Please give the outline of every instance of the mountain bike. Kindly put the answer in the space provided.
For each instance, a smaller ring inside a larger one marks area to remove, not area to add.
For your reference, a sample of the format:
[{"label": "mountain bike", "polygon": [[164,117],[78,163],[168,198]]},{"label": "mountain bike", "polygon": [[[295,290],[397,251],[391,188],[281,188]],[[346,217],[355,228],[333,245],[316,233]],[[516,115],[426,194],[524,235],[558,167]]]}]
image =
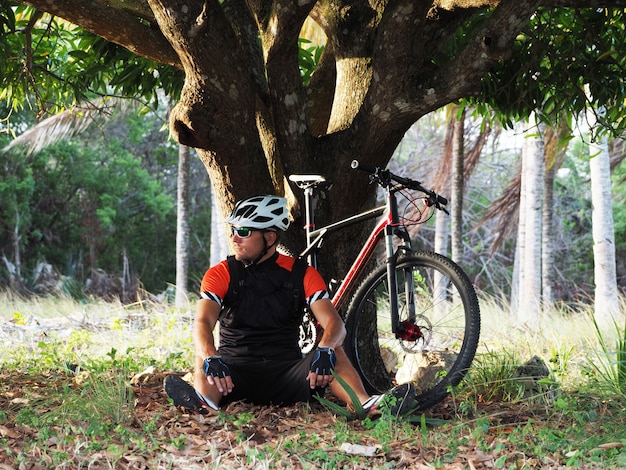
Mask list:
[{"label": "mountain bike", "polygon": [[[347,334],[344,347],[369,393],[382,393],[397,384],[412,381],[416,387],[418,407],[423,410],[440,402],[462,381],[475,356],[480,334],[480,309],[475,291],[468,277],[456,263],[443,255],[413,248],[408,228],[427,221],[436,209],[445,211],[446,199],[417,181],[394,174],[388,170],[363,164],[355,160],[350,167],[369,173],[369,180],[384,189],[386,204],[318,228],[315,224],[314,199],[316,193],[330,186],[331,182],[319,175],[292,175],[288,178],[304,192],[306,247],[300,256],[306,257],[311,265],[317,267],[317,253],[330,233],[379,218],[344,278],[332,292],[332,302],[345,319]],[[365,273],[382,242],[384,246],[384,263]],[[405,204],[401,212],[399,200]]]}]

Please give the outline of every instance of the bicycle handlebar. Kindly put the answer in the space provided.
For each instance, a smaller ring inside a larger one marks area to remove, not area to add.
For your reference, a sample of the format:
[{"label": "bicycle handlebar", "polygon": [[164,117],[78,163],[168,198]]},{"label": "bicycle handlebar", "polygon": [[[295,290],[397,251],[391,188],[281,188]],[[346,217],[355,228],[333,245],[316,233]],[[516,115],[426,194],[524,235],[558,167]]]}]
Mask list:
[{"label": "bicycle handlebar", "polygon": [[384,170],[379,167],[375,167],[355,160],[351,161],[351,168],[360,170],[370,174],[370,177],[379,184],[384,187],[389,187],[393,181],[404,187],[422,192],[428,195],[428,205],[433,205],[438,209],[446,211],[442,206],[448,205],[448,200],[434,191],[426,188],[418,181],[396,175],[392,173],[388,170]]}]

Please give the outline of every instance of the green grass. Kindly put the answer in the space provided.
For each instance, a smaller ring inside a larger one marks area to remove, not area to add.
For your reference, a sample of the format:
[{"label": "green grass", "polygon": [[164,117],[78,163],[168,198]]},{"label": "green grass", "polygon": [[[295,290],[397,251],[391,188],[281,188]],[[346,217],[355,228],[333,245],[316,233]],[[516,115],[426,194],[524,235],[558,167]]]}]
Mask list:
[{"label": "green grass", "polygon": [[[27,300],[6,296],[0,299],[0,320],[4,337],[0,345],[0,461],[14,467],[35,465],[59,468],[160,468],[390,468],[428,465],[434,468],[626,468],[626,402],[624,378],[624,331],[620,324],[604,334],[595,328],[588,309],[554,312],[536,329],[521,328],[512,322],[507,311],[489,300],[482,299],[483,325],[479,352],[467,377],[446,402],[428,412],[401,419],[384,415],[377,419],[344,415],[331,401],[287,408],[261,407],[239,404],[216,416],[185,415],[170,405],[161,393],[160,382],[130,387],[130,378],[152,365],[157,371],[189,371],[192,359],[191,312],[156,304],[126,306],[96,302],[84,304],[65,299]],[[551,375],[530,392],[514,375],[516,368],[536,354],[548,365]],[[375,453],[373,457],[349,453],[347,449],[363,449]],[[37,320],[39,328],[27,327]]]},{"label": "green grass", "polygon": [[599,349],[596,349],[594,356],[584,371],[590,376],[590,380],[597,387],[607,394],[614,394],[622,397],[626,399],[626,327],[620,327],[616,322],[612,326],[606,326],[602,328],[594,321],[595,328],[599,342]]},{"label": "green grass", "polygon": [[108,368],[121,362],[134,370],[140,370],[150,364],[159,364],[166,368],[180,368],[191,363],[192,355],[191,328],[193,315],[190,311],[180,310],[152,303],[124,306],[118,303],[109,303],[101,301],[86,304],[67,298],[37,298],[25,300],[5,294],[0,294],[0,317],[5,335],[0,351],[0,364],[26,365],[36,363],[37,368],[58,368],[59,364],[78,365],[84,368]]}]

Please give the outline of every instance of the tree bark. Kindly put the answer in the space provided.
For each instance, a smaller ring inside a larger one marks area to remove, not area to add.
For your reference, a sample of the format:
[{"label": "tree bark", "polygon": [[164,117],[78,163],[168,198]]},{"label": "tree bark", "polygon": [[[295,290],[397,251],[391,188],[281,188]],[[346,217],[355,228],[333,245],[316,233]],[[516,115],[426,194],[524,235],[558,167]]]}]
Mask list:
[{"label": "tree bark", "polygon": [[190,148],[181,144],[179,147],[179,153],[177,187],[177,220],[176,243],[176,279],[175,306],[181,308],[187,305],[188,301],[187,293],[188,289],[189,244],[190,233],[189,216],[189,208],[190,204],[189,197],[189,182],[190,162],[191,152]]},{"label": "tree bark", "polygon": [[592,214],[595,294],[594,305],[594,317],[601,330],[609,331],[615,327],[615,322],[621,322],[621,315],[617,284],[615,254],[615,240],[612,210],[611,178],[608,146],[607,141],[604,139],[599,142],[593,142],[589,143],[591,188],[592,198]]},{"label": "tree bark", "polygon": [[454,119],[453,138],[453,147],[452,154],[453,158],[452,173],[452,184],[451,193],[452,197],[451,218],[451,247],[452,259],[459,264],[462,264],[463,248],[463,210],[464,188],[464,148],[465,110],[458,118],[455,113]]},{"label": "tree bark", "polygon": [[522,152],[522,173],[520,211],[520,229],[518,238],[520,270],[519,285],[519,303],[517,313],[517,318],[519,322],[535,330],[540,327],[541,299],[541,232],[544,166],[543,136],[539,134],[536,122],[532,118],[526,130],[529,134],[526,138]]}]

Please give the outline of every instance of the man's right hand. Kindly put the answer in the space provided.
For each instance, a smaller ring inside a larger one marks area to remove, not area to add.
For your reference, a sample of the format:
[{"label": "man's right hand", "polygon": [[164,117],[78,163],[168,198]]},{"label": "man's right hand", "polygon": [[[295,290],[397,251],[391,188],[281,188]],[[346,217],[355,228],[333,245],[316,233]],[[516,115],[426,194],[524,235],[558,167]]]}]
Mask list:
[{"label": "man's right hand", "polygon": [[228,365],[222,361],[221,356],[209,356],[203,360],[203,369],[208,381],[211,385],[215,385],[222,394],[226,395],[232,391],[233,387],[232,379]]}]

